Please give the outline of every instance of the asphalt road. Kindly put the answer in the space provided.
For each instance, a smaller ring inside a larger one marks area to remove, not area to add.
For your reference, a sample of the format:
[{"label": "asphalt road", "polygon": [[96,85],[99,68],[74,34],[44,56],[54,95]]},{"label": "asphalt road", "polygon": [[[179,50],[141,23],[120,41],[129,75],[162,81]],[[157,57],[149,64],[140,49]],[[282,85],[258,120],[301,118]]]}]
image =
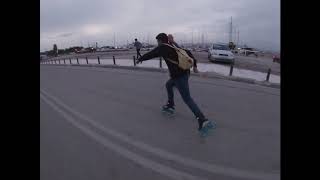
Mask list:
[{"label": "asphalt road", "polygon": [[214,120],[218,127],[210,136],[204,139],[199,137],[197,133],[197,123],[193,116],[175,90],[176,108],[176,115],[170,118],[161,113],[160,108],[166,101],[166,94],[164,84],[168,77],[166,73],[129,70],[80,67],[66,67],[41,65],[40,70],[40,174],[40,180],[71,180],[108,179],[119,180],[128,179],[132,180],[149,179],[157,180],[174,179],[200,179],[243,180],[247,179],[276,180],[280,178],[280,90],[256,85],[218,79],[209,79],[198,77],[191,77],[190,82],[191,94],[208,118]]}]

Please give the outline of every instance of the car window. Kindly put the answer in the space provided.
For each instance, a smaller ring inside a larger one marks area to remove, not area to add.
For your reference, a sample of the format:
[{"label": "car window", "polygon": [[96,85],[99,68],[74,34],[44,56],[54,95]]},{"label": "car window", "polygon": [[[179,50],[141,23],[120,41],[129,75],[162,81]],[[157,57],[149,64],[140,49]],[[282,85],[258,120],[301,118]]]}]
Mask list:
[{"label": "car window", "polygon": [[230,50],[228,46],[226,45],[219,44],[215,44],[211,47],[214,49],[219,50]]}]

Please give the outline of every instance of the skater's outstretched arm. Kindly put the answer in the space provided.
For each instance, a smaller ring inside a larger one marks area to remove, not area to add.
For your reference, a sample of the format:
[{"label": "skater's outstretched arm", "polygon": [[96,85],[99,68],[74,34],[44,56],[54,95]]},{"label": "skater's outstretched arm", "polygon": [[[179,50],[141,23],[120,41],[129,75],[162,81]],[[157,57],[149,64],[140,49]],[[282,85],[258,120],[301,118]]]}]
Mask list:
[{"label": "skater's outstretched arm", "polygon": [[152,50],[148,52],[142,56],[137,60],[137,63],[142,63],[140,62],[148,60],[161,56],[160,53],[160,46],[157,47]]}]

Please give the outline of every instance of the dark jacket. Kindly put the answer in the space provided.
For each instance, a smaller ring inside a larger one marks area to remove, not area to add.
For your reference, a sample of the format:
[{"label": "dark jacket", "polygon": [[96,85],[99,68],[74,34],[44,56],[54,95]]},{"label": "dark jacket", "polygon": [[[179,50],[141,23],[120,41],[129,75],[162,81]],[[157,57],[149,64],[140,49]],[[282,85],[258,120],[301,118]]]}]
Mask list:
[{"label": "dark jacket", "polygon": [[169,41],[169,44],[173,45],[179,48],[182,48],[175,42],[170,43]]},{"label": "dark jacket", "polygon": [[137,49],[141,49],[142,48],[142,44],[138,41],[136,41],[135,40],[134,45],[136,48]]},{"label": "dark jacket", "polygon": [[142,61],[143,61],[151,59],[158,57],[163,57],[168,67],[171,79],[172,78],[176,78],[186,74],[190,74],[190,70],[184,70],[179,67],[178,66],[178,65],[168,61],[168,58],[173,61],[179,62],[178,61],[178,55],[174,49],[173,48],[166,45],[159,45],[157,47],[145,54],[137,60]]}]

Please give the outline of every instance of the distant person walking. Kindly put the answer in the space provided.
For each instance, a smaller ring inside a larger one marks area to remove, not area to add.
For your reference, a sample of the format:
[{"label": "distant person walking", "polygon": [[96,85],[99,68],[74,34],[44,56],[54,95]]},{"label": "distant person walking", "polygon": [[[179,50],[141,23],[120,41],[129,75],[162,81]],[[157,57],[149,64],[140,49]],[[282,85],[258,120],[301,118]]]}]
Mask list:
[{"label": "distant person walking", "polygon": [[137,58],[141,57],[140,50],[142,48],[142,44],[136,39],[135,38],[134,46],[136,47],[137,57]]},{"label": "distant person walking", "polygon": [[181,55],[178,55],[178,49],[176,49],[168,43],[168,37],[165,33],[161,33],[156,36],[158,42],[158,46],[154,49],[145,54],[137,60],[137,63],[157,57],[163,57],[167,65],[170,75],[170,79],[167,81],[166,86],[168,98],[167,102],[162,108],[163,111],[168,113],[173,114],[175,110],[174,95],[173,87],[175,86],[178,90],[183,100],[194,114],[197,120],[199,125],[198,130],[201,136],[206,136],[209,130],[214,128],[215,124],[207,119],[201,111],[197,105],[191,97],[189,89],[189,82],[188,82],[190,74],[190,69],[182,69],[179,65]]}]

